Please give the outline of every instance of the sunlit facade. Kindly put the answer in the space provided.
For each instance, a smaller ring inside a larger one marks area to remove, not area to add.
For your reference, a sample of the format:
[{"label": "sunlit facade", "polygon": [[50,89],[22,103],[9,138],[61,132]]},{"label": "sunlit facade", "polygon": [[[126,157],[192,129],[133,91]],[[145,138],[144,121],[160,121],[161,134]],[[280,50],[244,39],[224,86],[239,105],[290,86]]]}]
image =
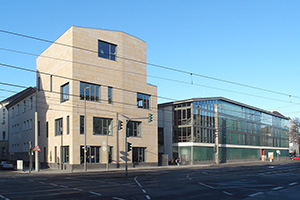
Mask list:
[{"label": "sunlit facade", "polygon": [[[278,113],[274,113],[250,106],[224,98],[217,97],[215,98],[198,98],[181,101],[162,104],[159,105],[159,132],[164,135],[164,141],[171,133],[172,137],[172,146],[166,145],[166,141],[160,143],[164,145],[159,149],[161,154],[168,154],[169,159],[179,157],[183,163],[190,164],[206,161],[214,161],[216,149],[216,133],[219,133],[219,161],[224,162],[239,160],[257,160],[261,159],[262,155],[268,155],[268,152],[272,152],[275,157],[279,149],[280,153],[280,157],[284,156],[288,156],[288,118]],[[168,124],[167,120],[173,124]]]}]

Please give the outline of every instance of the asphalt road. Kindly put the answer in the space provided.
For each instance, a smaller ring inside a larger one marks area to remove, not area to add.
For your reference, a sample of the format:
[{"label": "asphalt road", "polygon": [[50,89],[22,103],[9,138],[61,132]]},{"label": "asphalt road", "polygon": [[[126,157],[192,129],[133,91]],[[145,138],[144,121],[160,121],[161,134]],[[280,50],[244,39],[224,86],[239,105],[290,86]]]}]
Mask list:
[{"label": "asphalt road", "polygon": [[95,172],[82,173],[46,174],[27,174],[8,171],[0,171],[0,198],[8,200],[19,199],[107,199],[123,200],[138,199],[222,199],[245,199],[249,200],[270,199],[300,199],[300,162],[291,162],[283,164],[271,164],[231,165],[225,165],[209,167],[172,168],[164,169],[142,169],[129,172],[128,176],[125,176],[123,171]]}]

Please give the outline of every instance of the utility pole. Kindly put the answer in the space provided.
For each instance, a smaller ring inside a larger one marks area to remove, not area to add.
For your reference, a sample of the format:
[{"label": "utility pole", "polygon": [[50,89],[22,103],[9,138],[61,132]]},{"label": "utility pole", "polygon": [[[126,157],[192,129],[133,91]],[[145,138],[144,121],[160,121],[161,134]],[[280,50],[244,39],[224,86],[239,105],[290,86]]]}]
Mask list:
[{"label": "utility pole", "polygon": [[[39,129],[38,124],[38,119],[37,104],[37,90],[36,92],[36,96],[35,111],[35,146],[38,146],[38,130],[39,132],[38,127]],[[35,171],[39,171],[39,151],[35,151]]]},{"label": "utility pole", "polygon": [[215,162],[218,166],[220,164],[219,161],[219,127],[218,112],[218,104],[215,104]]},{"label": "utility pole", "polygon": [[85,89],[84,87],[84,97],[85,95],[84,102],[84,171],[87,171],[87,165],[86,156],[87,152],[86,137],[86,128],[87,130],[86,121],[86,90],[90,90],[90,87],[86,87]]}]

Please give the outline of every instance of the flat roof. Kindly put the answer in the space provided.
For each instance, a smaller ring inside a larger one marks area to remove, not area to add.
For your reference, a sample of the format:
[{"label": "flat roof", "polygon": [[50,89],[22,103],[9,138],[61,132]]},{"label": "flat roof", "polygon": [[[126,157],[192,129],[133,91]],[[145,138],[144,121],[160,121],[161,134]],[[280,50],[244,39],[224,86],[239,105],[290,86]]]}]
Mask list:
[{"label": "flat roof", "polygon": [[268,114],[274,116],[282,118],[289,120],[290,118],[287,117],[283,115],[277,111],[273,112],[262,109],[252,106],[242,103],[229,99],[222,97],[206,97],[202,98],[198,97],[200,98],[194,98],[183,100],[176,101],[159,104],[158,103],[158,108],[163,107],[179,104],[184,103],[199,101],[210,101],[217,100],[226,102],[240,106],[254,110]]}]

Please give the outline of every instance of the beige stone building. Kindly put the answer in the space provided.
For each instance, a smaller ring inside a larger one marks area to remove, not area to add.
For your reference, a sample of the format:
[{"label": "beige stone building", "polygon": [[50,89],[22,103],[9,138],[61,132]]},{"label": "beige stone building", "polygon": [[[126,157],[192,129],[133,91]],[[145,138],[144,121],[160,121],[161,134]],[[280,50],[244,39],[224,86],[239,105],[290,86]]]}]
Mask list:
[{"label": "beige stone building", "polygon": [[[157,87],[147,83],[146,56],[146,42],[122,32],[78,27],[72,26],[37,58],[37,66],[38,108],[40,128],[39,145],[42,150],[39,154],[40,162],[48,163],[50,167],[65,169],[83,168],[84,158],[84,146],[85,140],[87,147],[86,160],[88,169],[106,167],[109,161],[109,167],[123,167],[125,162],[125,130],[129,136],[127,140],[132,144],[132,150],[128,152],[128,165],[157,165],[158,159],[157,134]],[[153,122],[148,122],[148,114],[153,114]],[[119,130],[119,121],[123,122],[123,128]],[[86,130],[86,141],[84,136]]]}]

